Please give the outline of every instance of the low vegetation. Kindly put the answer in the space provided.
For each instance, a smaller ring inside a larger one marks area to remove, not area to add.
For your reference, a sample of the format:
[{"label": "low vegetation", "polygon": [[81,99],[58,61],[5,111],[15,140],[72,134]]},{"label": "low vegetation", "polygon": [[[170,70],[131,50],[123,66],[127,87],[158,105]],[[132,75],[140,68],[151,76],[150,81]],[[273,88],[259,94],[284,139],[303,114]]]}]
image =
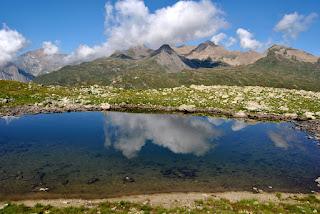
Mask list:
[{"label": "low vegetation", "polygon": [[24,205],[20,205],[9,203],[4,205],[0,210],[0,214],[22,214],[37,213],[68,214],[85,213],[89,214],[119,213],[196,213],[226,213],[230,214],[235,213],[286,213],[290,214],[301,213],[320,213],[320,200],[315,197],[314,195],[302,198],[292,198],[287,201],[281,200],[278,202],[261,202],[257,200],[243,200],[234,202],[224,199],[211,199],[195,201],[193,204],[177,207],[167,208],[159,206],[153,206],[148,203],[132,203],[124,201],[116,202],[107,202],[96,205],[92,205],[79,207],[72,207],[60,208],[38,204],[33,207],[28,207]]},{"label": "low vegetation", "polygon": [[192,85],[189,87],[182,86],[173,88],[153,89],[127,89],[96,85],[87,87],[77,87],[43,86],[31,83],[27,84],[9,81],[0,81],[0,111],[6,108],[21,106],[32,105],[43,108],[60,107],[60,108],[78,106],[82,107],[107,105],[126,105],[126,104],[144,107],[148,107],[156,109],[160,107],[171,107],[180,109],[182,111],[196,109],[214,109],[231,112],[235,114],[242,115],[253,113],[260,113],[276,115],[286,115],[291,118],[302,117],[309,119],[313,119],[320,118],[320,92],[274,88],[248,86],[244,87],[236,86],[200,86]]}]

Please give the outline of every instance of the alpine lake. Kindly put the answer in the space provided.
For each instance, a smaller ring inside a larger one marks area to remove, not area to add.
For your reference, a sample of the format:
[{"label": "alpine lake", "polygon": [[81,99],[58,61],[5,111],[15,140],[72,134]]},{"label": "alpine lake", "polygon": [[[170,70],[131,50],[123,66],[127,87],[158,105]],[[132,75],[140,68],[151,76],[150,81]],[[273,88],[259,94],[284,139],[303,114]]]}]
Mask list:
[{"label": "alpine lake", "polygon": [[137,194],[146,194],[168,192],[213,192],[236,191],[251,191],[307,193],[320,190],[315,181],[320,175],[320,150],[315,140],[306,133],[297,129],[292,122],[261,122],[178,114],[161,114],[102,112],[79,112],[73,113],[26,115],[19,117],[0,117],[0,200],[6,200],[28,198],[98,198]]}]

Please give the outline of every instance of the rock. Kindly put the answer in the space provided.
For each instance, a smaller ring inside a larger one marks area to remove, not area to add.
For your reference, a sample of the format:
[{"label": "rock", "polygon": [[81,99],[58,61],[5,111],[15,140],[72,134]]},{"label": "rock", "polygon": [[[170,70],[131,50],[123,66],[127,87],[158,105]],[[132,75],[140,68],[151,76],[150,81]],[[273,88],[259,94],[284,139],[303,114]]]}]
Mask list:
[{"label": "rock", "polygon": [[4,203],[6,204],[0,205],[0,210],[1,210],[7,207],[8,206],[10,205],[8,203]]},{"label": "rock", "polygon": [[264,106],[259,104],[259,103],[253,101],[249,101],[246,106],[245,108],[250,111],[260,111],[264,109],[266,108]]},{"label": "rock", "polygon": [[126,175],[123,179],[123,183],[131,183],[135,182],[134,178],[127,176]]},{"label": "rock", "polygon": [[43,188],[39,188],[40,193],[41,192],[45,192],[49,191],[49,188],[45,187]]},{"label": "rock", "polygon": [[253,192],[254,193],[258,194],[259,193],[263,193],[263,190],[256,188],[258,187],[254,187],[252,188]]},{"label": "rock", "polygon": [[234,114],[235,119],[236,118],[247,118],[247,114],[245,112],[241,111],[237,112]]},{"label": "rock", "polygon": [[318,187],[320,187],[320,177],[319,177],[314,181],[316,182]]},{"label": "rock", "polygon": [[90,179],[86,182],[88,185],[93,184],[99,181],[99,179],[97,178],[92,178]]},{"label": "rock", "polygon": [[101,109],[104,110],[109,110],[111,107],[111,105],[107,103],[102,103],[100,106]]},{"label": "rock", "polygon": [[305,112],[304,115],[307,119],[315,120],[317,118],[313,115],[315,114],[311,112]]},{"label": "rock", "polygon": [[283,115],[286,116],[284,117],[291,119],[297,119],[298,115],[295,113],[287,113]]},{"label": "rock", "polygon": [[195,106],[193,105],[188,105],[182,104],[184,105],[180,105],[178,108],[179,111],[189,112],[193,112],[195,110]]}]

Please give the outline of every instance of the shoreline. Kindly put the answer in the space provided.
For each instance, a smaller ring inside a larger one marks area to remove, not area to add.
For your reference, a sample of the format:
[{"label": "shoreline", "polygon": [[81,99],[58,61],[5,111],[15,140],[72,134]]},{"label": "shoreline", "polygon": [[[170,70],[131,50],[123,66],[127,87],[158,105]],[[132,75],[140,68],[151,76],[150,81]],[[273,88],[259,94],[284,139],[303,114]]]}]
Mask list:
[{"label": "shoreline", "polygon": [[314,138],[315,140],[320,141],[320,119],[309,119],[304,116],[290,115],[282,115],[269,113],[255,112],[257,113],[247,112],[241,113],[217,109],[215,108],[188,108],[187,106],[183,108],[179,107],[154,106],[126,104],[114,105],[108,105],[105,106],[101,105],[69,105],[61,107],[52,106],[42,107],[34,105],[30,105],[10,107],[3,107],[0,112],[0,117],[17,117],[27,115],[45,114],[75,112],[106,112],[111,111],[133,113],[160,113],[194,115],[202,115],[216,117],[223,117],[232,119],[245,120],[272,122],[293,122],[298,129],[306,132]]},{"label": "shoreline", "polygon": [[[215,200],[227,200],[233,202],[237,202],[243,200],[250,200],[254,199],[260,202],[267,202],[280,203],[281,201],[292,202],[294,198],[301,198],[305,197],[310,196],[310,194],[294,193],[269,193],[265,192],[261,193],[255,193],[243,191],[236,192],[232,192],[209,193],[202,192],[172,193],[164,193],[144,194],[124,196],[107,198],[97,199],[78,199],[70,198],[48,199],[31,199],[11,201],[11,203],[16,204],[24,204],[25,206],[32,207],[36,205],[36,204],[49,205],[60,208],[67,207],[80,207],[82,206],[91,208],[97,206],[102,203],[109,202],[116,202],[125,201],[133,203],[138,203],[147,204],[151,206],[162,206],[168,208],[179,206],[184,206],[189,207],[193,206],[195,201],[212,199]],[[315,193],[313,194],[316,198],[320,199],[320,193]],[[0,201],[0,207],[4,206],[8,202]]]}]

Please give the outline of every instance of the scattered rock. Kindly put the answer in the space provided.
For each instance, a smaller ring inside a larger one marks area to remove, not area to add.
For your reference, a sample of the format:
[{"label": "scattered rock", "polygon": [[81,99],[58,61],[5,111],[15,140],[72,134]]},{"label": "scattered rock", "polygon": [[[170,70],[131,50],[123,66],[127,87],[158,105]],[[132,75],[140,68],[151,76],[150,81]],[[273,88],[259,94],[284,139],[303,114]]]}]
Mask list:
[{"label": "scattered rock", "polygon": [[297,119],[298,117],[299,116],[295,113],[288,113],[284,114],[285,117],[291,119]]},{"label": "scattered rock", "polygon": [[317,118],[313,115],[315,114],[311,112],[305,112],[304,115],[307,119],[315,120]]},{"label": "scattered rock", "polygon": [[111,107],[111,105],[107,103],[104,103],[100,105],[100,108],[103,110],[109,110]]},{"label": "scattered rock", "polygon": [[180,105],[178,108],[179,111],[189,112],[193,112],[195,110],[195,106],[193,105],[188,105],[182,104],[184,105]]},{"label": "scattered rock", "polygon": [[49,188],[45,187],[39,188],[39,191],[42,192],[48,192],[49,190]]},{"label": "scattered rock", "polygon": [[253,193],[259,194],[257,193],[263,193],[263,190],[256,188],[258,187],[253,187],[252,189]]},{"label": "scattered rock", "polygon": [[237,112],[233,115],[235,118],[246,118],[247,116],[247,114],[245,112],[241,111]]},{"label": "scattered rock", "polygon": [[0,205],[0,210],[1,210],[7,207],[8,206],[10,205],[8,203],[4,203],[6,204]]}]

